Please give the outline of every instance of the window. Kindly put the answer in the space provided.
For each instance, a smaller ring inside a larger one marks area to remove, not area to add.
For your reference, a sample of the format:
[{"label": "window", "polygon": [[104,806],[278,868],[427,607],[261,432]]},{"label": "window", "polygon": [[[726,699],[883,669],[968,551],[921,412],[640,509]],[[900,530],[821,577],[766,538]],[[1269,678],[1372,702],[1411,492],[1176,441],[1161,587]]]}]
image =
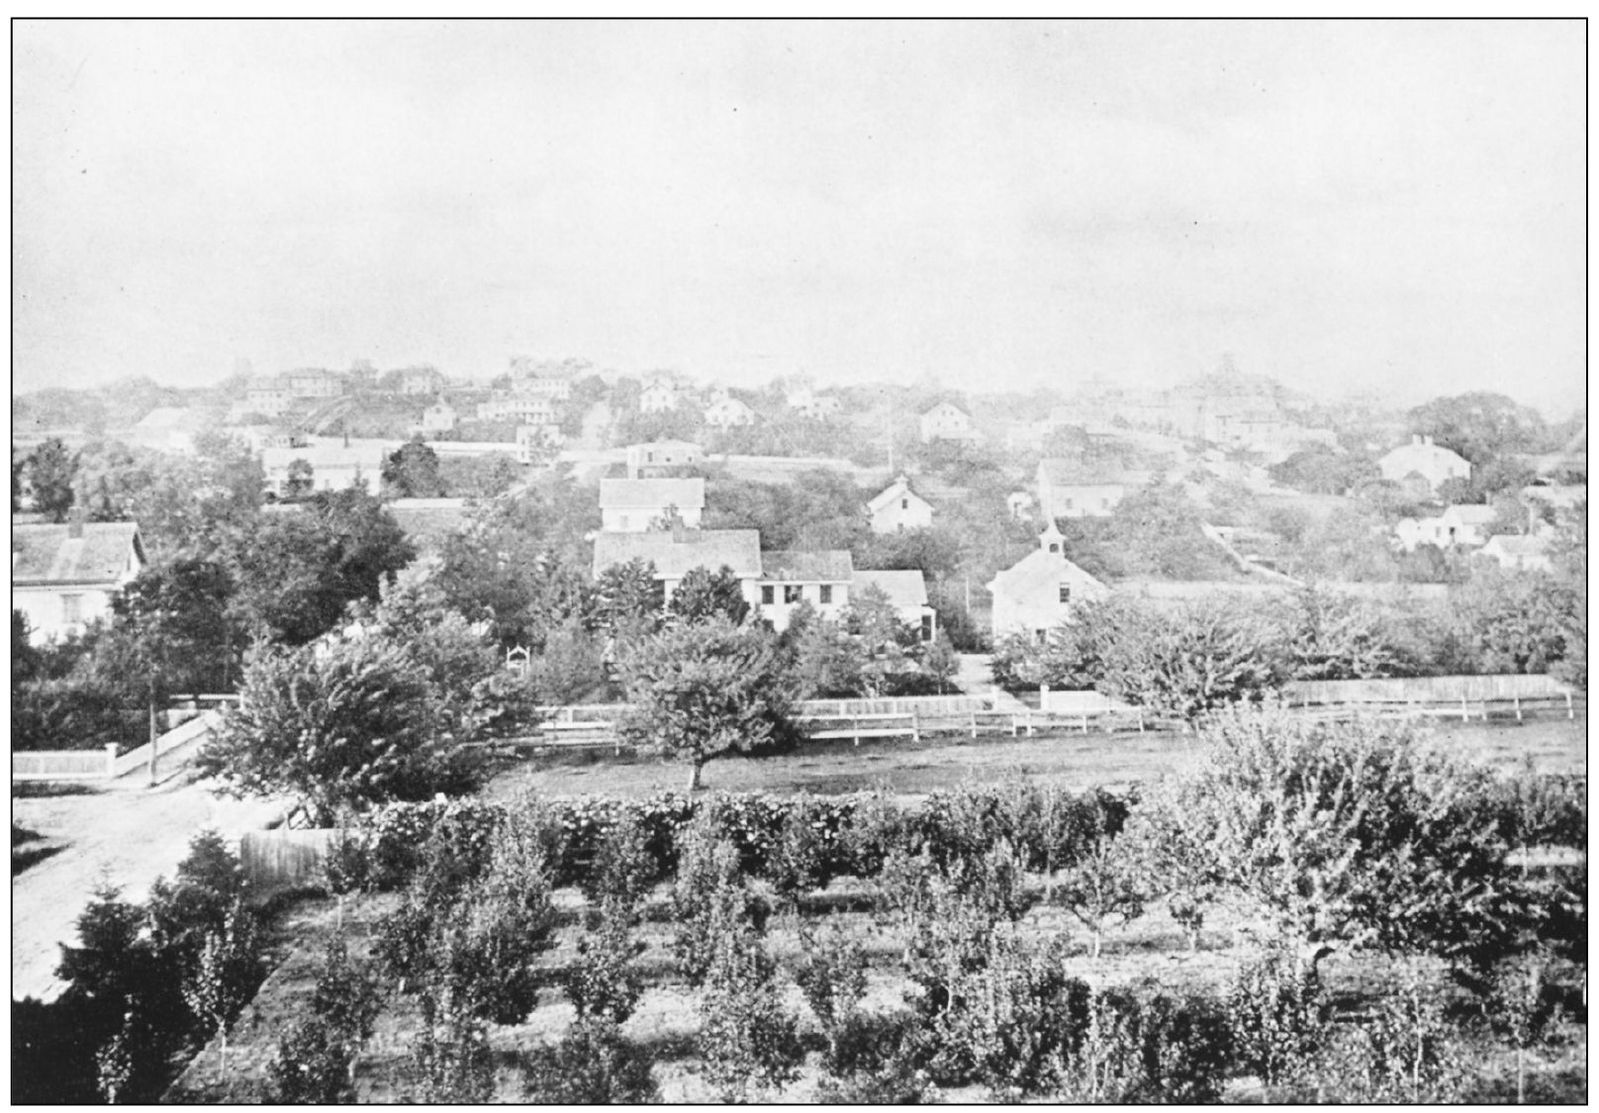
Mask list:
[{"label": "window", "polygon": [[897,524],[897,533],[903,533],[905,528],[904,523],[902,522]]},{"label": "window", "polygon": [[794,604],[800,602],[802,598],[802,590],[801,585],[793,584],[795,585],[784,585],[783,589],[784,601],[785,604]]},{"label": "window", "polygon": [[901,502],[901,506],[902,510],[908,510],[908,498],[902,498]]},{"label": "window", "polygon": [[1039,629],[1035,631],[1037,644],[1044,644],[1046,641],[1047,631],[1043,629]]},{"label": "window", "polygon": [[819,588],[819,602],[823,604],[830,604],[832,601],[832,585],[823,584]]},{"label": "window", "polygon": [[933,635],[933,616],[929,615],[921,615],[921,641],[928,642],[932,641]]},{"label": "window", "polygon": [[1051,542],[1048,546],[1048,551],[1051,553],[1058,553],[1061,551],[1059,543]]},{"label": "window", "polygon": [[650,463],[654,463],[654,451],[646,452],[646,462]]},{"label": "window", "polygon": [[65,594],[61,596],[62,602],[63,620],[68,623],[76,623],[82,620],[81,608],[82,596],[78,594]]},{"label": "window", "polygon": [[1074,498],[1065,498],[1065,509],[1070,510],[1074,509]]},{"label": "window", "polygon": [[761,601],[763,605],[772,605],[775,601],[775,588],[771,585],[763,585],[761,588]]},{"label": "window", "polygon": [[1102,497],[1101,502],[1101,509],[1110,509],[1110,501],[1109,497]]},{"label": "window", "polygon": [[1068,603],[1070,600],[1070,587],[1066,584],[1060,584],[1058,590],[1058,601],[1061,603]]}]

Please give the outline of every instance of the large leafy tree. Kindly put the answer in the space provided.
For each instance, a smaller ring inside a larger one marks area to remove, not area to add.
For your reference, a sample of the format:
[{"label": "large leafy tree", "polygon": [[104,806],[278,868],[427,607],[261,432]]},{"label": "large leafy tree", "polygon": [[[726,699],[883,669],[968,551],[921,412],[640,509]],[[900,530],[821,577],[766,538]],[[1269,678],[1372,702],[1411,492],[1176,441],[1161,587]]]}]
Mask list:
[{"label": "large leafy tree", "polygon": [[656,579],[654,563],[639,557],[627,562],[613,565],[602,571],[594,586],[594,615],[598,626],[613,637],[624,639],[653,632],[658,627],[662,602],[662,582]]},{"label": "large leafy tree", "polygon": [[1187,813],[1178,827],[1210,831],[1205,848],[1212,875],[1254,903],[1304,970],[1341,946],[1428,950],[1455,958],[1503,912],[1505,844],[1478,805],[1485,775],[1423,744],[1410,725],[1389,721],[1319,724],[1277,709],[1228,711],[1212,720],[1203,734],[1208,747],[1200,765],[1186,774],[1168,804]]},{"label": "large leafy tree", "polygon": [[1436,443],[1457,452],[1476,468],[1485,466],[1509,453],[1541,452],[1547,445],[1548,433],[1544,420],[1536,411],[1502,394],[1480,391],[1434,399],[1410,411],[1410,425],[1414,432],[1431,435]]},{"label": "large leafy tree", "polygon": [[437,454],[418,435],[385,458],[382,470],[383,492],[391,498],[431,498],[443,496],[444,491]]},{"label": "large leafy tree", "polygon": [[620,668],[632,707],[619,728],[627,741],[689,765],[688,790],[698,789],[704,765],[715,757],[734,752],[746,753],[794,739],[789,716],[793,698],[792,683],[775,635],[760,626],[736,626],[721,617],[707,622],[671,627],[624,650]]},{"label": "large leafy tree", "polygon": [[64,521],[75,500],[73,483],[77,469],[77,461],[59,438],[49,438],[36,447],[28,458],[28,473],[33,492],[35,508],[55,522]]},{"label": "large leafy tree", "polygon": [[375,637],[293,648],[267,646],[256,651],[247,667],[240,705],[226,713],[220,728],[196,761],[197,769],[222,781],[225,791],[250,795],[289,794],[313,823],[326,826],[343,809],[359,809],[387,800],[425,800],[440,792],[463,792],[474,784],[476,762],[456,743],[471,740],[471,724],[449,723],[427,668],[405,645]]},{"label": "large leafy tree", "polygon": [[317,493],[298,511],[263,516],[227,540],[227,559],[238,585],[234,611],[249,631],[293,645],[306,644],[337,623],[347,603],[357,599],[377,600],[382,583],[413,559],[416,551],[394,519],[374,497],[359,489]]}]

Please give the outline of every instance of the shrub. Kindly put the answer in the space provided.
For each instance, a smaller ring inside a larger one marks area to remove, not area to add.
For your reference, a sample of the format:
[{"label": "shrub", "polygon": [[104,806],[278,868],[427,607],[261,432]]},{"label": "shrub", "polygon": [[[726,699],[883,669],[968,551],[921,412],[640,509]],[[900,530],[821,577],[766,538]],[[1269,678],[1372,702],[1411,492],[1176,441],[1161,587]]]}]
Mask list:
[{"label": "shrub", "polygon": [[628,929],[628,911],[613,901],[607,907],[598,929],[587,933],[578,940],[578,959],[568,967],[563,979],[566,992],[581,1020],[599,1020],[613,1026],[620,1026],[631,1016],[643,991],[643,983],[633,962],[643,945],[635,944]]},{"label": "shrub", "polygon": [[880,1016],[854,1012],[841,1024],[818,1089],[818,1099],[825,1103],[874,1105],[931,1103],[938,1099],[938,1089],[925,1065],[928,1057],[924,1024],[916,1015],[905,1010]]},{"label": "shrub", "polygon": [[1075,809],[1078,825],[1071,863],[1051,886],[1051,899],[1064,907],[1091,932],[1093,957],[1099,957],[1104,927],[1113,918],[1125,924],[1142,915],[1150,889],[1143,864],[1132,845],[1118,837],[1126,821],[1127,806],[1114,798],[1094,794],[1083,797],[1087,807]]},{"label": "shrub", "polygon": [[713,926],[712,947],[701,1005],[702,1024],[697,1041],[706,1077],[723,1101],[741,1103],[793,1081],[802,1057],[795,1019],[783,1008],[776,981],[776,965],[750,924],[718,917]]},{"label": "shrub", "polygon": [[333,1104],[348,1101],[351,1095],[349,1070],[353,1052],[349,1044],[319,1017],[314,1016],[298,1023],[280,1040],[276,1056],[267,1069],[273,1101],[283,1104]]},{"label": "shrub", "polygon": [[525,1098],[534,1103],[568,1105],[639,1104],[659,1102],[659,1093],[652,1077],[650,1059],[640,1048],[621,1037],[615,1025],[603,1020],[585,1019],[573,1025],[559,1044],[546,1052],[534,1053],[525,1060]]},{"label": "shrub", "polygon": [[1326,1014],[1313,973],[1294,973],[1288,960],[1282,956],[1273,956],[1242,971],[1230,993],[1227,1005],[1232,1031],[1232,1040],[1241,1066],[1259,1076],[1268,1087],[1300,1078],[1326,1038]]},{"label": "shrub", "polygon": [[749,891],[739,870],[738,852],[730,841],[713,836],[709,823],[703,820],[692,825],[685,838],[673,895],[675,927],[674,952],[679,968],[690,984],[700,985],[708,974],[719,943],[724,935],[747,933],[757,935],[763,930],[769,911],[765,901]]},{"label": "shrub", "polygon": [[827,1062],[830,1070],[839,1068],[839,1035],[855,1016],[866,987],[864,953],[858,941],[836,925],[831,925],[820,935],[801,927],[802,957],[792,973],[828,1040]]},{"label": "shrub", "polygon": [[478,1104],[488,1101],[494,1093],[494,1071],[492,1054],[483,1023],[459,1013],[449,1017],[442,1028],[436,1028],[433,1022],[426,1024],[411,1055],[415,1089],[405,1099],[420,1104]]},{"label": "shrub", "polygon": [[658,876],[658,862],[648,849],[644,828],[636,813],[629,808],[620,811],[601,839],[593,865],[585,874],[581,887],[591,902],[611,902],[631,917]]}]

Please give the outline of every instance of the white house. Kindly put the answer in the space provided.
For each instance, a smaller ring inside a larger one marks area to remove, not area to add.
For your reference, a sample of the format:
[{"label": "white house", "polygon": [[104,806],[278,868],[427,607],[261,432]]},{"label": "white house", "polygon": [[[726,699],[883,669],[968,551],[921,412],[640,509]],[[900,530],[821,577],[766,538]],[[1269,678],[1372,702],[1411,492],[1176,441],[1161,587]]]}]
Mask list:
[{"label": "white house", "polygon": [[646,473],[660,474],[661,470],[696,465],[704,459],[702,446],[691,442],[668,440],[626,446],[627,474],[633,478],[644,478]]},{"label": "white house", "polygon": [[761,554],[760,613],[779,631],[787,628],[793,610],[803,602],[809,603],[822,617],[836,621],[849,602],[851,584],[854,578],[851,554],[847,551],[790,551],[768,551]]},{"label": "white house", "polygon": [[1480,546],[1486,544],[1496,512],[1493,507],[1480,505],[1455,505],[1447,507],[1440,515],[1423,519],[1403,518],[1394,526],[1394,535],[1399,547],[1408,552],[1423,544],[1431,544],[1443,549],[1459,545]]},{"label": "white house", "polygon": [[262,449],[262,461],[268,488],[280,496],[287,496],[292,468],[301,460],[310,467],[310,490],[315,491],[342,490],[356,484],[364,484],[369,491],[376,493],[380,485],[384,460],[399,445],[373,441],[353,442],[348,446],[333,441],[299,446],[267,446]]},{"label": "white house", "polygon": [[424,435],[453,431],[458,422],[458,415],[454,408],[440,398],[422,412],[418,427]]},{"label": "white house", "polygon": [[933,506],[910,489],[908,478],[902,474],[887,488],[867,503],[867,511],[873,532],[881,534],[899,533],[909,529],[924,528],[932,525]]},{"label": "white house", "polygon": [[530,425],[548,425],[557,423],[558,417],[554,404],[547,396],[496,391],[489,400],[479,404],[478,411],[479,421],[508,421]]},{"label": "white house", "polygon": [[289,390],[296,397],[336,397],[345,393],[345,381],[343,375],[323,369],[303,369],[290,372],[287,376]]},{"label": "white house", "polygon": [[269,417],[278,416],[293,407],[294,395],[285,381],[279,377],[251,386],[246,393],[245,408],[247,412]]},{"label": "white house", "polygon": [[108,615],[112,598],[147,564],[136,522],[85,523],[80,509],[66,524],[12,524],[12,609],[26,615],[30,643],[38,644],[80,631],[91,621]]},{"label": "white house", "polygon": [[686,573],[697,567],[715,573],[727,566],[738,579],[745,599],[753,609],[759,605],[762,566],[758,530],[679,530],[643,533],[602,532],[595,535],[592,571],[597,579],[608,567],[638,559],[654,564],[656,581],[662,585],[663,598],[670,598]]},{"label": "white house", "polygon": [[572,370],[570,366],[545,362],[537,363],[525,357],[512,358],[510,374],[512,390],[518,393],[540,396],[554,403],[566,400],[570,395],[572,387]]},{"label": "white house", "polygon": [[1547,571],[1553,568],[1553,562],[1549,554],[1549,538],[1545,535],[1536,534],[1532,535],[1496,535],[1490,538],[1479,551],[1478,555],[1494,560],[1503,568],[1520,571]]},{"label": "white house", "polygon": [[1040,461],[1037,472],[1038,501],[1044,515],[1050,521],[1063,518],[1109,517],[1125,495],[1125,485],[1113,476],[1080,466],[1069,460],[1058,458],[1046,458]]},{"label": "white house", "polygon": [[856,599],[870,587],[883,591],[901,621],[919,631],[922,642],[931,642],[936,635],[936,612],[928,603],[924,574],[919,570],[855,570],[853,588]]},{"label": "white house", "polygon": [[1069,619],[1075,605],[1085,600],[1102,597],[1107,591],[1104,585],[1068,559],[1064,552],[1064,539],[1051,519],[1039,539],[1039,549],[998,575],[987,585],[992,595],[992,631],[996,639],[1012,633],[1023,633],[1042,641],[1050,629]]},{"label": "white house", "polygon": [[674,510],[683,525],[692,529],[699,527],[705,502],[705,486],[703,478],[611,479],[600,479],[599,502],[602,515],[602,530],[614,532],[645,532]]},{"label": "white house", "polygon": [[738,399],[726,394],[719,394],[706,409],[704,415],[707,424],[716,428],[727,428],[752,425],[756,420],[755,411]]},{"label": "white house", "polygon": [[169,452],[188,453],[193,451],[195,435],[206,427],[203,416],[194,410],[180,407],[156,407],[132,427],[127,437],[130,443]]},{"label": "white house", "polygon": [[925,444],[938,439],[973,440],[976,435],[971,426],[970,416],[960,407],[946,400],[932,407],[920,416],[920,437]]},{"label": "white house", "polygon": [[663,376],[654,376],[644,386],[640,394],[639,405],[641,413],[650,413],[670,411],[676,408],[677,400],[676,386],[670,379]]},{"label": "white house", "polygon": [[1471,464],[1449,449],[1434,444],[1431,436],[1413,435],[1411,442],[1393,449],[1376,461],[1383,479],[1403,484],[1413,476],[1418,476],[1430,492],[1435,492],[1440,485],[1452,478],[1470,480]]}]

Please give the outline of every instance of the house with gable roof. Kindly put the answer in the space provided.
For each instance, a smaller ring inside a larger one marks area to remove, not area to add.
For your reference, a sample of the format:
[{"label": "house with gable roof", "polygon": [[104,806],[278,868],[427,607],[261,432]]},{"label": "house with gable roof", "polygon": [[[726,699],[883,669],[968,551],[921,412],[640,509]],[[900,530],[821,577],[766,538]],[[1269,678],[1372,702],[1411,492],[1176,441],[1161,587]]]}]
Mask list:
[{"label": "house with gable roof", "polygon": [[670,478],[637,479],[605,478],[600,480],[599,497],[603,530],[614,532],[644,532],[674,511],[682,525],[692,529],[699,527],[705,503],[705,482],[703,478],[674,479]]},{"label": "house with gable roof", "polygon": [[1435,493],[1442,484],[1452,478],[1470,480],[1471,464],[1452,450],[1434,444],[1431,436],[1413,435],[1410,443],[1393,449],[1376,461],[1380,472],[1385,480],[1411,486],[1421,495]]},{"label": "house with gable roof", "polygon": [[30,643],[38,644],[82,631],[89,622],[109,614],[111,599],[146,566],[147,561],[135,522],[85,522],[81,510],[74,510],[66,524],[12,524],[12,608],[27,617]]},{"label": "house with gable roof", "polygon": [[939,439],[960,440],[973,440],[977,436],[972,427],[970,415],[961,407],[950,401],[942,401],[920,415],[919,421],[921,441],[926,444]]},{"label": "house with gable roof", "polygon": [[851,554],[846,550],[809,551],[787,550],[761,553],[760,612],[779,632],[787,628],[793,610],[803,602],[808,603],[824,618],[836,621],[849,603],[854,573]]},{"label": "house with gable roof", "polygon": [[697,465],[703,461],[704,453],[701,445],[691,442],[672,440],[663,440],[626,446],[626,468],[628,476],[635,479],[664,474],[667,470]]},{"label": "house with gable roof", "polygon": [[901,473],[890,486],[869,501],[866,508],[872,531],[881,534],[903,533],[906,529],[926,528],[932,525],[933,511],[932,505],[911,490],[907,476]]},{"label": "house with gable roof", "polygon": [[1042,642],[1050,629],[1070,619],[1074,607],[1083,601],[1102,597],[1109,591],[1103,584],[1067,558],[1064,549],[1064,539],[1051,518],[1039,538],[1039,548],[1008,569],[1002,571],[987,585],[992,595],[992,632],[996,640],[1008,634],[1023,633]]},{"label": "house with gable roof", "polygon": [[854,572],[852,587],[857,599],[866,590],[874,588],[883,592],[899,619],[918,631],[922,642],[931,642],[936,635],[936,611],[929,605],[924,574],[918,569],[898,570],[858,570]]},{"label": "house with gable roof", "polygon": [[592,571],[596,579],[608,568],[637,559],[653,563],[656,581],[662,585],[663,599],[669,599],[685,575],[695,567],[715,573],[727,566],[739,580],[745,601],[753,608],[759,607],[762,565],[758,530],[695,530],[680,528],[661,532],[601,532],[595,535]]},{"label": "house with gable roof", "polygon": [[665,376],[657,375],[650,378],[642,389],[639,398],[639,409],[641,413],[665,412],[675,409],[677,404],[677,388],[673,381]]},{"label": "house with gable roof", "polygon": [[704,420],[710,427],[723,429],[754,424],[758,418],[755,411],[742,401],[726,393],[720,393],[704,411]]},{"label": "house with gable roof", "polygon": [[1046,518],[1051,521],[1062,518],[1109,517],[1126,494],[1125,484],[1115,474],[1062,458],[1046,458],[1040,461],[1037,472],[1038,501]]}]

